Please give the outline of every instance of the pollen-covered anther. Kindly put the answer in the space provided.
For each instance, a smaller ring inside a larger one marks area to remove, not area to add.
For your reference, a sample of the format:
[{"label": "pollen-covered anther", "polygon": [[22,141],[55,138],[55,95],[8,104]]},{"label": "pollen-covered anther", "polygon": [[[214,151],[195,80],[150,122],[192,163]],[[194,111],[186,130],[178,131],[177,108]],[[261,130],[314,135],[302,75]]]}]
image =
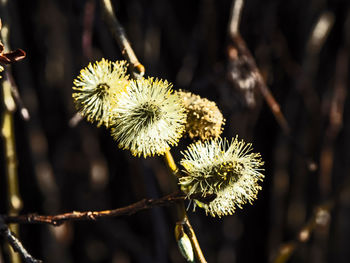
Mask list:
[{"label": "pollen-covered anther", "polygon": [[183,91],[176,92],[182,99],[185,108],[187,113],[186,131],[191,138],[199,138],[203,140],[211,138],[215,138],[219,137],[222,132],[222,127],[225,121],[221,112],[217,106],[215,102],[209,100],[196,95],[189,92]]}]

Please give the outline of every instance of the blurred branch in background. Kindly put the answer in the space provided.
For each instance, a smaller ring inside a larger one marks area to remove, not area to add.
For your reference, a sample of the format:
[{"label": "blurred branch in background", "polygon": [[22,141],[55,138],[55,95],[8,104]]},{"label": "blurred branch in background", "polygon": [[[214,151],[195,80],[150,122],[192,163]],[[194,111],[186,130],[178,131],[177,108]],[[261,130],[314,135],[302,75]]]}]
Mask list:
[{"label": "blurred branch in background", "polygon": [[348,80],[348,75],[349,69],[348,65],[349,61],[349,29],[350,17],[348,14],[348,20],[344,27],[344,35],[345,45],[339,49],[336,59],[333,88],[331,97],[326,96],[323,104],[327,104],[323,107],[328,107],[328,126],[325,131],[325,138],[323,139],[323,143],[320,155],[320,176],[319,185],[321,194],[323,198],[327,197],[331,194],[332,178],[332,173],[334,160],[335,142],[343,126],[343,119],[344,107],[347,96]]},{"label": "blurred branch in background", "polygon": [[227,47],[227,51],[229,62],[228,69],[231,82],[232,80],[233,87],[241,91],[244,95],[246,105],[251,109],[256,107],[255,93],[259,90],[284,133],[290,141],[295,149],[304,159],[307,166],[310,171],[315,171],[317,167],[316,163],[307,155],[296,140],[294,135],[291,134],[291,130],[278,102],[276,100],[268,87],[257,66],[255,60],[247,47],[245,42],[239,33],[239,24],[241,12],[243,7],[244,1],[240,0],[235,0],[233,5],[232,3],[231,16],[229,23],[229,31],[230,41]]},{"label": "blurred branch in background", "polygon": [[[327,11],[320,14],[309,35],[301,70],[297,70],[300,74],[296,75],[296,89],[301,95],[306,110],[309,124],[307,130],[300,131],[297,126],[295,133],[301,133],[308,138],[305,148],[306,155],[317,156],[318,154],[320,140],[323,136],[321,132],[322,123],[321,108],[319,96],[315,83],[320,59],[320,52],[326,41],[333,26],[335,17],[333,13]],[[292,254],[299,248],[301,244],[309,241],[311,234],[315,231],[315,235],[312,246],[319,245],[318,250],[322,251],[324,258],[327,248],[325,241],[329,230],[330,212],[334,207],[337,197],[335,198],[314,209],[313,215],[299,232],[295,240],[285,243],[274,257],[273,262],[279,263],[288,261]],[[290,224],[296,224],[296,220],[301,221],[303,217],[302,216],[308,209],[305,199],[307,196],[302,197],[309,181],[314,179],[307,176],[311,174],[301,170],[296,170],[294,178],[288,180],[294,180],[290,191],[294,192],[289,201],[288,219]],[[347,85],[344,76],[344,72],[347,72],[347,66],[338,54],[335,72],[335,80],[334,89],[337,90],[339,85],[343,87]],[[332,171],[330,159],[324,160],[322,156],[324,150],[321,150],[321,155],[319,165],[319,179],[324,178],[326,172],[329,177]],[[336,107],[343,108],[342,103],[338,98]],[[323,195],[321,190],[322,200],[330,196],[331,192],[327,195]],[[324,99],[329,106],[329,100],[327,95]],[[326,132],[325,141],[330,142]],[[331,183],[329,180],[326,186],[331,187]],[[348,60],[347,55],[343,59]],[[344,55],[344,50],[340,52]],[[299,215],[294,214],[299,211]],[[334,106],[334,98],[332,100]],[[333,93],[340,93],[335,91]],[[346,94],[342,93],[342,96]]]},{"label": "blurred branch in background", "polygon": [[231,15],[228,28],[229,28],[229,32],[230,42],[227,48],[227,50],[229,61],[229,70],[231,79],[236,87],[239,89],[245,94],[246,104],[250,107],[255,107],[254,93],[256,88],[260,91],[285,134],[288,136],[290,135],[290,128],[280,108],[280,106],[272,94],[270,90],[266,85],[260,72],[256,65],[255,61],[239,33],[239,25],[240,17],[244,2],[243,0],[234,0],[234,4],[232,4]]},{"label": "blurred branch in background", "polygon": [[350,187],[350,182],[348,178],[334,193],[333,197],[326,201],[322,204],[314,208],[311,217],[307,220],[305,224],[298,232],[294,240],[285,243],[280,246],[276,253],[273,257],[272,262],[275,263],[283,263],[287,262],[296,251],[302,244],[306,243],[310,240],[313,233],[317,230],[322,230],[327,237],[329,229],[330,224],[332,217],[332,213],[335,208],[344,198],[344,196],[348,194]]},{"label": "blurred branch in background", "polygon": [[[11,94],[11,85],[8,80],[4,80],[2,83],[3,94],[5,109],[2,115],[2,120],[1,133],[4,140],[4,149],[6,161],[7,194],[8,206],[8,213],[11,215],[17,215],[23,206],[19,191],[17,169],[17,163],[16,150],[14,129],[13,116],[13,112],[15,109],[15,103]],[[11,261],[13,263],[21,262],[17,253],[10,249]],[[19,233],[19,227],[16,223],[10,226],[10,228],[18,237]]]},{"label": "blurred branch in background", "polygon": [[[14,113],[16,108],[16,101],[20,107],[21,115],[25,120],[29,118],[28,111],[24,108],[18,91],[16,87],[11,84],[10,73],[7,73],[5,78],[2,82],[3,101],[4,109],[2,115],[1,134],[3,138],[5,159],[7,187],[8,214],[13,216],[18,215],[23,206],[23,202],[20,195],[19,188],[18,170],[17,168],[18,162],[16,150],[16,145],[14,121]],[[0,21],[1,38],[0,49],[1,47],[0,61],[6,64],[10,64],[25,58],[25,52],[20,49],[14,51],[10,51],[9,34],[10,30],[9,21],[8,8],[7,3],[1,2],[1,10],[0,15],[7,20],[2,26]],[[8,239],[12,248],[9,248],[10,259],[12,263],[17,263],[21,262],[20,257],[13,249],[15,249],[11,240],[12,235],[11,232],[15,233],[15,235],[19,236],[19,227],[16,223],[9,226],[10,230],[4,227],[4,233],[7,233]],[[7,71],[11,71],[8,67]]]},{"label": "blurred branch in background", "polygon": [[320,187],[323,198],[330,195],[332,187],[332,174],[334,158],[334,153],[335,141],[338,135],[342,128],[343,124],[343,116],[344,104],[347,96],[348,76],[348,62],[349,58],[347,49],[343,48],[338,52],[336,67],[335,80],[333,94],[330,100],[329,111],[329,123],[327,128],[325,132],[325,136],[323,144],[321,151],[320,160]]},{"label": "blurred branch in background", "polygon": [[320,130],[322,123],[320,101],[319,95],[317,93],[315,84],[317,71],[319,66],[319,60],[320,52],[324,45],[334,24],[334,14],[328,11],[326,11],[320,14],[309,35],[305,50],[305,54],[301,68],[303,68],[296,80],[296,90],[299,92],[304,103],[304,106],[308,115],[310,124],[308,130],[309,134],[308,135],[310,139],[305,147],[307,152],[313,156],[315,156],[318,149],[319,140],[321,136],[320,132],[315,132]]},{"label": "blurred branch in background", "polygon": [[22,99],[17,86],[12,75],[10,73],[8,69],[5,73],[6,77],[6,79],[10,82],[12,89],[11,88],[12,95],[16,103],[16,105],[18,109],[23,120],[28,121],[30,120],[30,115],[28,110],[25,106]]},{"label": "blurred branch in background", "polygon": [[240,35],[239,31],[239,27],[241,18],[241,15],[245,0],[233,0],[232,3],[229,26],[229,34],[231,37],[232,38],[238,35]]},{"label": "blurred branch in background", "polygon": [[334,14],[328,11],[324,11],[318,18],[317,22],[315,23],[311,32],[307,43],[305,52],[306,52],[305,58],[302,66],[303,70],[301,75],[299,77],[297,84],[297,89],[301,94],[304,101],[305,106],[308,112],[311,116],[311,120],[316,122],[319,120],[320,112],[320,100],[315,88],[312,82],[315,77],[319,64],[319,54],[326,41],[333,26],[334,22]]},{"label": "blurred branch in background", "polygon": [[296,238],[292,241],[286,243],[281,246],[272,262],[275,263],[283,263],[287,262],[300,245],[307,242],[310,238],[313,231],[318,227],[326,227],[329,225],[331,217],[330,213],[334,206],[334,200],[327,202],[323,205],[317,207],[314,212],[312,216],[302,228],[298,233]]}]

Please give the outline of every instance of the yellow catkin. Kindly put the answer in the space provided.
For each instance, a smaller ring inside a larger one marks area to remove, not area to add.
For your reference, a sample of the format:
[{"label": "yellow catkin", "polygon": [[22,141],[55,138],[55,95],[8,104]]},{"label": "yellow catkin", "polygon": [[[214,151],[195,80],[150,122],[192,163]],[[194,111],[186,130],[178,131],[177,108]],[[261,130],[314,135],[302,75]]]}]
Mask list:
[{"label": "yellow catkin", "polygon": [[178,91],[177,93],[181,98],[187,113],[187,119],[185,129],[191,139],[200,138],[201,140],[205,140],[211,138],[215,138],[219,137],[223,130],[222,125],[223,127],[225,121],[221,112],[217,106],[216,103],[205,98],[201,98],[201,97],[190,92],[182,91]]},{"label": "yellow catkin", "polygon": [[202,201],[197,199],[195,203],[200,207],[205,209],[206,213],[214,217],[217,216],[230,215],[235,212],[236,207],[241,208],[245,203],[250,203],[257,198],[257,193],[261,188],[258,183],[264,178],[262,166],[263,162],[259,153],[253,153],[251,144],[240,141],[236,137],[230,142],[222,138],[208,140],[204,142],[199,141],[192,144],[182,153],[184,157],[180,162],[184,169],[185,176],[178,179],[182,189],[189,197],[193,195],[205,198],[213,194],[215,199],[208,203]]},{"label": "yellow catkin", "polygon": [[82,116],[87,118],[88,122],[97,123],[97,126],[105,125],[107,128],[110,124],[111,118],[110,112],[120,93],[125,92],[126,87],[129,83],[129,77],[126,73],[127,69],[127,65],[126,61],[121,61],[113,62],[103,59],[102,60],[94,63],[95,64],[90,63],[86,68],[82,69],[79,76],[74,80],[73,93],[72,97],[73,97],[75,106]]},{"label": "yellow catkin", "polygon": [[186,116],[180,99],[176,94],[172,93],[171,84],[164,80],[150,78],[146,79],[143,78],[131,81],[128,87],[128,91],[120,95],[117,105],[113,108],[112,115],[114,116],[111,134],[118,143],[118,147],[130,150],[133,155],[146,157],[155,155],[162,155],[169,150],[171,146],[176,145],[183,133]]}]

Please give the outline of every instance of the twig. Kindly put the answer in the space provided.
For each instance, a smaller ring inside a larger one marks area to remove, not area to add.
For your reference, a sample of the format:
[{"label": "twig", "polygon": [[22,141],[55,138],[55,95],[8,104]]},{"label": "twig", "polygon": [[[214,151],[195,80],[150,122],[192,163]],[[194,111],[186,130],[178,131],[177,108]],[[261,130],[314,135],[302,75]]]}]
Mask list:
[{"label": "twig", "polygon": [[[240,87],[244,92],[247,88],[245,83],[254,83],[256,88],[258,88],[261,93],[265,99],[277,121],[286,135],[290,135],[290,129],[288,124],[282,112],[281,111],[280,106],[273,96],[270,90],[266,85],[260,72],[256,65],[255,61],[250,52],[246,46],[245,42],[239,35],[231,36],[230,42],[228,46],[228,54],[231,65],[231,69],[236,72],[232,73],[233,81],[238,83]],[[241,74],[237,72],[242,69],[237,67],[244,65],[244,70],[251,72],[247,78],[247,74],[243,74],[246,79],[244,79],[244,85],[240,85],[241,78],[239,79]]]},{"label": "twig", "polygon": [[350,188],[350,180],[344,180],[346,181],[335,190],[333,196],[322,204],[316,207],[311,217],[300,230],[297,234],[294,240],[292,240],[281,245],[276,255],[271,262],[276,263],[285,263],[291,256],[301,244],[306,243],[310,238],[312,233],[315,229],[319,227],[326,228],[329,224],[331,220],[331,213],[334,208],[345,193],[347,193]]},{"label": "twig", "polygon": [[234,36],[239,35],[239,27],[241,16],[242,11],[244,4],[244,0],[233,0],[231,11],[231,15],[229,25],[229,35],[230,33],[231,37],[236,37]]},{"label": "twig", "polygon": [[228,46],[229,65],[231,73],[231,79],[236,86],[244,93],[249,93],[251,88],[257,88],[263,96],[274,116],[282,130],[299,154],[301,154],[306,163],[307,167],[310,171],[315,171],[317,167],[316,163],[302,150],[298,143],[291,134],[289,125],[283,113],[282,112],[279,104],[274,97],[265,82],[257,66],[253,57],[247,47],[244,41],[240,35],[236,35],[229,40],[231,40]]},{"label": "twig", "polygon": [[347,48],[342,48],[338,53],[336,66],[335,79],[334,89],[333,94],[330,105],[329,112],[329,125],[326,131],[323,145],[320,156],[320,181],[319,181],[321,193],[325,196],[329,195],[331,189],[332,182],[331,175],[333,166],[334,152],[334,147],[335,141],[342,127],[343,123],[343,116],[344,106],[347,95],[347,85],[348,63],[349,56],[348,55]]},{"label": "twig", "polygon": [[[188,219],[187,215],[185,215],[185,217],[184,222],[187,227],[188,228],[185,228],[186,233],[190,239],[196,258],[200,263],[205,263],[207,262],[204,256],[200,247],[194,231],[190,222]],[[189,231],[186,231],[187,230]]]},{"label": "twig", "polygon": [[125,59],[130,63],[132,74],[134,78],[138,78],[143,76],[145,72],[145,68],[138,60],[134,52],[126,35],[124,28],[120,24],[115,15],[113,7],[110,0],[101,0],[105,19],[112,33],[120,48]]},{"label": "twig", "polygon": [[[9,210],[9,215],[15,215],[19,212],[22,207],[22,201],[19,192],[17,169],[17,157],[16,152],[15,141],[13,113],[14,108],[11,109],[11,105],[15,105],[11,92],[11,85],[8,80],[2,81],[3,97],[5,108],[2,115],[1,134],[4,140],[4,151],[6,163],[7,194]],[[20,259],[17,254],[10,250],[10,257],[12,263],[19,263]],[[11,225],[11,229],[17,236],[19,232],[19,225]]]},{"label": "twig", "polygon": [[316,24],[314,26],[311,34],[307,44],[307,51],[312,55],[317,55],[320,51],[326,40],[332,28],[334,23],[335,17],[333,13],[329,11],[325,11],[327,12],[322,13],[318,19]]},{"label": "twig", "polygon": [[67,213],[55,215],[38,215],[34,214],[15,216],[8,216],[4,215],[2,216],[3,220],[7,223],[32,224],[48,224],[58,226],[68,221],[94,221],[98,219],[105,218],[116,217],[135,214],[137,212],[148,209],[158,206],[168,206],[177,202],[185,199],[185,195],[179,192],[175,192],[158,199],[143,199],[137,202],[130,205],[124,207],[111,210],[95,211],[89,211],[81,212],[75,211]]},{"label": "twig", "polygon": [[[193,250],[197,260],[200,263],[205,263],[207,262],[204,256],[194,231],[191,225],[187,215],[185,207],[183,202],[178,202],[177,205],[177,211],[178,221],[186,225],[188,227],[184,229],[187,230],[186,233],[190,239],[192,247]],[[179,177],[180,173],[178,168],[169,150],[165,154],[165,161],[169,169],[175,177]],[[177,188],[176,184],[173,188]]]},{"label": "twig", "polygon": [[[338,52],[337,57],[335,71],[335,79],[333,95],[330,102],[329,111],[329,123],[326,131],[323,145],[320,156],[320,174],[319,187],[323,196],[327,196],[330,192],[331,180],[332,180],[331,175],[333,167],[335,141],[343,125],[343,121],[344,107],[347,95],[348,75],[347,77],[349,66],[349,52],[348,52],[350,44],[349,34],[350,24],[350,13],[348,13],[343,30],[344,39],[344,43]],[[325,38],[328,34],[331,26],[334,22],[334,15],[326,13],[324,15],[324,20],[329,16],[328,20],[331,20],[323,31],[326,31],[322,35],[326,35],[322,38]]]},{"label": "twig", "polygon": [[279,249],[277,254],[274,258],[272,262],[275,263],[283,263],[287,262],[290,257],[301,244],[305,243],[309,240],[312,233],[317,227],[325,227],[329,224],[330,220],[330,213],[334,206],[336,200],[330,200],[322,205],[318,206],[311,217],[298,233],[295,239],[284,244]]},{"label": "twig", "polygon": [[169,169],[175,176],[179,176],[179,170],[175,162],[171,153],[169,152],[171,151],[166,151],[165,156],[165,161]]},{"label": "twig", "polygon": [[73,118],[72,116],[68,123],[69,127],[73,128],[77,126],[83,118],[81,114],[78,112],[75,114],[74,114]]},{"label": "twig", "polygon": [[23,260],[27,263],[40,263],[43,261],[39,260],[38,260],[32,257],[24,247],[20,241],[20,240],[17,239],[8,227],[4,222],[2,218],[0,216],[0,233],[8,242],[11,246],[15,252],[19,253]]},{"label": "twig", "polygon": [[256,65],[255,61],[252,56],[245,43],[239,33],[239,25],[241,16],[241,12],[244,4],[244,0],[234,0],[231,10],[231,15],[228,28],[229,28],[229,35],[231,41],[228,46],[228,56],[231,64],[231,70],[237,71],[243,69],[236,69],[241,63],[248,68],[250,72],[249,76],[243,81],[236,79],[242,77],[236,72],[233,76],[233,81],[238,83],[242,82],[245,85],[238,85],[243,87],[238,87],[248,92],[246,83],[254,83],[257,88],[258,88],[265,99],[272,112],[285,134],[290,135],[290,129],[288,124],[282,112],[281,111],[280,106],[265,83],[261,74],[259,70]]},{"label": "twig", "polygon": [[[175,205],[177,205],[177,213],[178,221],[187,226],[184,230],[189,238],[195,255],[199,263],[205,263],[207,262],[204,256],[191,224],[188,218],[185,207],[183,202],[179,202]],[[169,169],[176,178],[180,176],[180,172],[169,150],[165,154],[165,161]],[[178,187],[175,184],[174,188]]]},{"label": "twig", "polygon": [[296,88],[301,94],[306,108],[312,117],[313,125],[317,125],[317,122],[320,122],[319,118],[320,114],[320,101],[317,93],[315,89],[311,84],[312,79],[315,77],[319,63],[318,56],[333,26],[334,22],[334,14],[328,11],[326,11],[320,15],[311,32],[307,43],[305,59],[302,66],[303,68],[303,72],[299,78],[297,82]]},{"label": "twig", "polygon": [[11,84],[5,79],[2,84],[3,92],[4,103],[6,108],[3,113],[3,118],[1,130],[1,133],[4,140],[4,149],[6,160],[6,173],[8,186],[7,189],[8,189],[9,211],[10,214],[16,214],[20,210],[22,206],[22,202],[19,194],[19,190],[17,172],[17,161],[14,131],[13,114],[9,105],[11,105],[13,100],[10,89],[11,89]]},{"label": "twig", "polygon": [[30,120],[30,115],[28,110],[25,106],[22,99],[17,86],[9,69],[7,69],[5,73],[6,77],[9,81],[11,85],[11,92],[14,99],[19,110],[21,116],[23,120],[28,121]]}]

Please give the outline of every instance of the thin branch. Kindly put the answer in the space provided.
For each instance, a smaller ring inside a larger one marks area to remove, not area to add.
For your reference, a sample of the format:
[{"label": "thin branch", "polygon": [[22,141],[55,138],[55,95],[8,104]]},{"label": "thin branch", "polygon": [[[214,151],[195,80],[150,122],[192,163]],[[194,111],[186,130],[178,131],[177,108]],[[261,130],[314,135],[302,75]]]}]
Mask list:
[{"label": "thin branch", "polygon": [[303,71],[297,81],[296,89],[300,92],[306,108],[312,117],[311,120],[312,121],[311,126],[317,127],[321,121],[319,117],[320,117],[320,100],[318,95],[315,89],[311,84],[316,75],[319,64],[319,55],[321,50],[325,43],[334,24],[335,17],[333,13],[326,11],[320,15],[311,32],[307,43],[306,52],[305,58],[302,67]]},{"label": "thin branch", "polygon": [[342,196],[348,192],[350,188],[350,180],[348,179],[334,191],[334,195],[329,199],[322,204],[315,207],[313,213],[309,219],[305,224],[299,231],[294,239],[281,245],[275,256],[272,261],[274,263],[284,263],[288,261],[288,260],[300,245],[309,241],[312,233],[315,229],[320,228],[325,228],[329,226],[331,219],[331,213],[334,208],[339,202],[342,198]]},{"label": "thin branch", "polygon": [[77,126],[83,118],[81,114],[79,112],[75,113],[73,117],[72,116],[68,123],[69,127],[73,128]]},{"label": "thin branch", "polygon": [[319,181],[321,193],[325,196],[328,196],[331,191],[332,179],[331,177],[332,173],[334,157],[334,151],[335,141],[338,135],[342,128],[343,124],[343,119],[344,107],[347,95],[348,61],[349,58],[347,48],[343,47],[338,53],[336,65],[335,80],[333,95],[331,99],[329,110],[329,124],[326,130],[324,141],[321,151],[320,158],[320,181]]},{"label": "thin branch", "polygon": [[170,151],[169,150],[165,152],[165,161],[170,171],[177,177],[179,177],[179,170],[176,164]]},{"label": "thin branch", "polygon": [[[257,66],[253,57],[247,47],[243,38],[238,35],[234,35],[236,36],[231,37],[230,42],[228,46],[228,53],[229,61],[231,64],[232,76],[232,81],[238,84],[243,91],[248,91],[245,83],[254,83],[256,88],[260,91],[276,119],[279,124],[286,135],[290,135],[290,129],[288,124],[280,108],[280,106],[265,83],[263,78]],[[242,81],[240,78],[242,74],[238,71],[243,70],[238,67],[243,67],[245,71],[249,71],[251,73]],[[242,82],[242,85],[239,84]]]},{"label": "thin branch", "polygon": [[43,262],[32,257],[24,247],[20,241],[14,235],[8,227],[4,222],[2,218],[0,216],[0,235],[2,235],[8,242],[11,246],[15,252],[19,253],[22,259],[27,263],[40,263]]},{"label": "thin branch", "polygon": [[244,5],[244,0],[233,0],[231,11],[231,15],[229,25],[229,35],[230,33],[231,37],[236,37],[234,36],[239,35],[239,28],[242,10]]},{"label": "thin branch", "polygon": [[[15,138],[14,123],[13,113],[16,107],[15,102],[12,91],[13,88],[10,80],[6,74],[4,81],[2,82],[3,98],[3,102],[5,106],[5,110],[3,111],[1,131],[1,134],[4,140],[4,149],[6,160],[6,172],[8,187],[7,185],[10,214],[16,214],[22,207],[22,203],[19,192],[17,169],[17,159]],[[6,48],[9,48],[8,41],[8,28],[4,34],[4,30],[1,31],[1,37],[3,42],[7,44]]]},{"label": "thin branch", "polygon": [[[16,215],[21,210],[22,206],[22,202],[19,191],[19,186],[17,170],[17,158],[15,141],[14,124],[13,111],[11,111],[10,105],[15,105],[11,92],[11,85],[7,79],[2,82],[3,97],[5,108],[2,115],[1,134],[3,138],[3,143],[6,165],[6,170],[5,172],[7,184],[7,195],[9,211],[9,215]],[[10,257],[12,263],[16,263],[20,262],[19,256],[10,249]],[[17,236],[19,233],[19,225],[11,225],[11,229]]]},{"label": "thin branch", "polygon": [[[289,125],[283,113],[282,112],[279,104],[274,97],[264,80],[259,69],[258,68],[254,59],[246,45],[246,43],[240,35],[231,38],[228,46],[229,68],[231,76],[231,81],[244,93],[249,93],[251,88],[258,89],[264,98],[279,125],[284,133],[292,144],[296,151],[301,154],[306,163],[307,168],[311,171],[315,171],[317,167],[316,163],[302,150],[298,143],[291,134]],[[247,87],[247,83],[249,83],[249,87]]]},{"label": "thin branch", "polygon": [[205,263],[207,262],[204,256],[198,241],[194,231],[187,216],[188,215],[185,215],[184,224],[188,227],[186,228],[185,229],[186,233],[188,236],[190,240],[197,260],[201,263]]},{"label": "thin branch", "polygon": [[145,72],[144,66],[140,63],[135,54],[133,50],[127,37],[124,29],[119,22],[115,14],[112,4],[110,0],[101,0],[105,19],[111,31],[121,50],[124,57],[130,64],[132,73],[134,78],[138,78],[143,76]]},{"label": "thin branch", "polygon": [[309,240],[312,233],[317,227],[325,227],[329,224],[330,220],[330,213],[334,206],[335,202],[334,200],[330,200],[322,205],[318,206],[314,211],[313,215],[311,217],[301,229],[298,233],[295,239],[284,244],[280,246],[280,248],[277,253],[272,262],[275,263],[286,263],[291,256],[301,244],[305,243]]},{"label": "thin branch", "polygon": [[3,220],[7,223],[32,224],[48,224],[58,226],[68,221],[94,221],[98,219],[104,218],[117,217],[127,215],[131,215],[143,210],[149,209],[158,206],[168,206],[183,200],[185,199],[185,195],[179,192],[175,192],[158,199],[143,199],[137,202],[130,205],[124,207],[111,210],[95,211],[89,211],[81,212],[75,211],[67,213],[55,215],[40,215],[32,214],[16,216],[8,216],[4,215],[2,216]]},{"label": "thin branch", "polygon": [[307,50],[310,56],[311,55],[317,55],[320,51],[329,35],[330,32],[334,24],[335,19],[335,15],[331,12],[329,11],[325,11],[325,12],[321,14],[317,21],[317,22],[314,26],[307,44]]},{"label": "thin branch", "polygon": [[[191,244],[197,261],[200,263],[205,263],[207,262],[204,256],[198,241],[196,237],[195,232],[191,225],[187,215],[185,207],[183,202],[178,202],[176,205],[177,209],[177,213],[178,221],[181,222],[187,226],[186,231],[187,229],[186,233],[190,239]],[[180,171],[177,166],[169,150],[165,153],[165,157],[164,159],[169,169],[172,173],[176,179],[181,176]],[[172,187],[176,188],[179,186],[175,185]]]},{"label": "thin branch", "polygon": [[10,69],[7,69],[5,73],[6,77],[9,81],[11,85],[11,92],[14,99],[16,103],[17,108],[19,109],[20,115],[21,116],[23,120],[28,121],[30,120],[30,115],[28,110],[25,106],[22,99],[17,86],[15,82],[11,73],[10,74]]}]

